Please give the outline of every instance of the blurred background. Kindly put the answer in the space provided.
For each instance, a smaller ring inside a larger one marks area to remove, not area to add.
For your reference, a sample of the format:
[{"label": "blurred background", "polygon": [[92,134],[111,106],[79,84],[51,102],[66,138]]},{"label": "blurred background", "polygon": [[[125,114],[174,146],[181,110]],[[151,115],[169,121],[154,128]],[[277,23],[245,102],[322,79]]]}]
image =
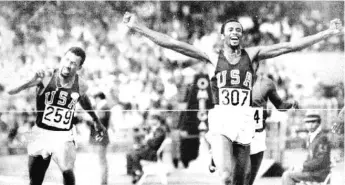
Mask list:
[{"label": "blurred background", "polygon": [[[170,134],[175,144],[174,158],[182,163],[182,168],[188,168],[190,162],[197,160],[206,155],[207,150],[203,145],[203,134],[207,127],[207,118],[202,126],[196,112],[187,109],[198,109],[197,79],[205,73],[205,64],[193,65],[193,59],[160,47],[140,35],[130,33],[125,25],[121,24],[123,15],[127,11],[136,13],[148,27],[167,34],[174,38],[194,45],[207,52],[217,51],[221,47],[220,36],[220,27],[222,22],[231,17],[236,17],[242,23],[245,35],[243,42],[245,47],[265,45],[298,40],[302,37],[327,29],[330,21],[335,18],[340,18],[344,23],[344,2],[337,1],[327,2],[318,1],[314,2],[275,2],[271,1],[249,2],[245,1],[239,2],[147,1],[143,2],[129,1],[101,1],[91,2],[46,1],[34,2],[19,1],[17,2],[0,2],[0,157],[9,157],[8,165],[15,161],[15,157],[26,153],[26,135],[35,122],[35,89],[31,89],[14,96],[7,96],[6,89],[16,84],[20,84],[31,78],[37,69],[58,67],[61,56],[70,46],[79,46],[85,49],[87,55],[85,63],[80,73],[89,85],[88,95],[92,97],[99,92],[103,92],[110,107],[109,136],[110,136],[109,155],[125,153],[138,145],[146,132],[149,118],[156,114],[164,117],[166,123],[170,128]],[[270,116],[268,120],[267,150],[264,158],[273,160],[283,168],[289,167],[289,154],[298,152],[305,156],[307,131],[301,121],[307,109],[317,109],[322,115],[322,127],[329,131],[344,103],[344,36],[333,37],[298,52],[263,61],[260,72],[273,78],[277,85],[279,95],[285,100],[297,100],[302,110],[296,110],[283,113],[277,111],[270,105]],[[87,153],[91,151],[89,140],[90,130],[87,123],[92,119],[80,107],[75,120],[77,131],[78,149],[80,153]],[[343,165],[344,135],[336,135],[328,132],[332,143],[334,158]],[[12,174],[4,165],[0,165],[0,173]],[[92,98],[95,107],[97,102]]]}]

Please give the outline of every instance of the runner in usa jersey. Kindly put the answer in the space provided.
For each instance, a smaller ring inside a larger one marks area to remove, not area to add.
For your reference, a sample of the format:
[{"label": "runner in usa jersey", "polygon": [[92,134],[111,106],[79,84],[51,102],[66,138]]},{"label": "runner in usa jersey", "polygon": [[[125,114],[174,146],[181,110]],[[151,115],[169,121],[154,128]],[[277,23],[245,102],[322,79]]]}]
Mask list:
[{"label": "runner in usa jersey", "polygon": [[211,79],[211,87],[213,95],[213,104],[217,105],[221,105],[247,107],[251,106],[251,100],[252,80],[254,72],[251,61],[246,51],[242,48],[240,59],[236,64],[232,64],[228,62],[223,53],[223,50],[220,51],[216,68],[215,74]]},{"label": "runner in usa jersey", "polygon": [[[253,111],[252,115],[255,127],[255,133],[252,143],[251,141],[250,155],[250,159],[251,165],[249,165],[246,173],[249,174],[245,177],[248,177],[246,184],[252,185],[255,179],[257,173],[262,161],[263,157],[264,150],[266,149],[266,142],[265,121],[268,115],[267,112],[267,104],[269,99],[278,111],[285,111],[292,108],[298,108],[298,103],[295,101],[288,101],[284,102],[278,95],[276,87],[274,83],[270,78],[261,75],[253,80],[255,81],[252,91],[252,99]],[[210,170],[212,173],[216,167],[213,161],[211,159]]]},{"label": "runner in usa jersey", "polygon": [[206,62],[212,64],[212,68],[209,73],[216,71],[213,82],[217,82],[217,86],[213,85],[214,108],[209,111],[209,131],[212,136],[210,142],[212,149],[214,160],[221,178],[221,184],[243,185],[245,178],[244,170],[250,159],[250,150],[249,146],[255,133],[255,129],[253,121],[251,106],[250,94],[252,86],[250,79],[254,72],[250,69],[253,65],[257,65],[260,61],[303,49],[316,43],[331,37],[331,36],[343,34],[343,27],[340,19],[332,20],[329,29],[297,40],[292,42],[279,43],[268,46],[257,46],[244,49],[241,45],[243,34],[243,27],[237,20],[231,19],[223,23],[221,27],[221,32],[222,50],[217,56],[206,51],[202,51],[199,47],[171,38],[170,36],[153,30],[144,25],[144,21],[138,20],[137,16],[126,11],[123,18],[123,22],[128,27],[130,31],[138,33],[146,37],[158,45],[175,51],[182,54],[196,59],[201,62]]},{"label": "runner in usa jersey", "polygon": [[79,102],[83,109],[87,110],[88,114],[93,118],[95,130],[97,131],[97,141],[102,140],[105,129],[92,109],[91,101],[86,94],[87,86],[85,82],[80,79],[77,73],[82,67],[85,59],[85,54],[84,50],[78,47],[71,47],[64,55],[61,59],[59,69],[53,70],[38,70],[30,81],[8,91],[11,95],[32,87],[37,87],[37,98],[36,96],[37,114],[36,125],[31,129],[28,147],[29,160],[28,160],[30,184],[35,185],[41,185],[44,179],[45,173],[49,166],[51,159],[55,161],[62,173],[63,179],[65,185],[75,185],[74,164],[76,157],[76,149],[72,127],[72,120],[76,104]]},{"label": "runner in usa jersey", "polygon": [[37,95],[36,101],[37,107],[37,116],[36,125],[41,128],[49,130],[60,131],[66,131],[72,129],[72,120],[74,113],[75,107],[78,102],[80,97],[79,88],[79,78],[76,74],[74,82],[71,88],[58,87],[58,80],[59,82],[58,74],[58,70],[55,70],[49,83],[47,87],[44,87],[41,83],[38,87],[38,92],[42,92]]}]

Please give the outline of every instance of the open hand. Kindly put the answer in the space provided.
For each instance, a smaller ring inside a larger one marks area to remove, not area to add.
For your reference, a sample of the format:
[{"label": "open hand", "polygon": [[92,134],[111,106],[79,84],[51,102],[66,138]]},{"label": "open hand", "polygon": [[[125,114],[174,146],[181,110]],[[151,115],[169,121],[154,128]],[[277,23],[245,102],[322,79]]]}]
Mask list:
[{"label": "open hand", "polygon": [[295,100],[294,99],[292,106],[293,109],[299,109],[299,105],[297,101]]},{"label": "open hand", "polygon": [[102,140],[103,138],[106,133],[106,131],[105,127],[101,124],[96,124],[94,125],[96,133],[96,138],[95,138],[97,142],[103,141]]}]

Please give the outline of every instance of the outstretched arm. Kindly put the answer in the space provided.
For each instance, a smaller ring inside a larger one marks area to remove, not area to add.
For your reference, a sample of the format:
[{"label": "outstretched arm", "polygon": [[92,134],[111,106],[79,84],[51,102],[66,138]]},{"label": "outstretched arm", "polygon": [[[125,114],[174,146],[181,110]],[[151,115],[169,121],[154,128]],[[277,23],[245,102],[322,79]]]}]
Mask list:
[{"label": "outstretched arm", "polygon": [[42,70],[38,70],[40,71],[37,71],[32,79],[23,84],[13,88],[9,90],[8,89],[8,94],[13,95],[18,93],[22,91],[23,90],[36,86],[40,83],[42,82],[42,81],[45,76],[45,72]]},{"label": "outstretched arm", "polygon": [[125,23],[129,29],[136,32],[141,34],[148,38],[159,46],[170,49],[187,56],[204,61],[209,62],[211,62],[208,56],[208,55],[197,48],[187,43],[176,40],[165,34],[152,30],[148,28],[144,25],[140,23],[135,15],[130,13],[126,12],[123,18],[123,23]]},{"label": "outstretched arm", "polygon": [[341,22],[340,19],[335,19],[330,22],[330,25],[329,29],[320,32],[314,35],[308,36],[292,42],[287,42],[276,44],[269,46],[260,46],[247,49],[252,53],[252,59],[262,60],[265,59],[271,58],[284,54],[292,52],[301,50],[330,37],[335,35],[339,35],[344,33],[343,27]]}]

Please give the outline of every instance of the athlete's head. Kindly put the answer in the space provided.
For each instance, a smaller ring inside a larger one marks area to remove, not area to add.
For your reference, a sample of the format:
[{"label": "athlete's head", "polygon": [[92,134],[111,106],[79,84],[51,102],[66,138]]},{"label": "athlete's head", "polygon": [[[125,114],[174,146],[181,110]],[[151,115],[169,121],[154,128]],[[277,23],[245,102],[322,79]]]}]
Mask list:
[{"label": "athlete's head", "polygon": [[84,50],[78,47],[71,47],[65,54],[61,59],[60,71],[62,76],[65,77],[67,77],[74,76],[78,70],[80,70],[85,60],[86,55]]},{"label": "athlete's head", "polygon": [[235,19],[230,19],[228,20],[222,24],[221,28],[221,32],[222,38],[225,42],[225,44],[231,47],[235,47],[235,48],[240,46],[240,44],[243,34],[243,28],[239,21]]},{"label": "athlete's head", "polygon": [[313,132],[320,126],[321,122],[321,117],[319,113],[314,111],[310,112],[307,112],[305,117],[303,121],[304,121],[309,132]]}]

